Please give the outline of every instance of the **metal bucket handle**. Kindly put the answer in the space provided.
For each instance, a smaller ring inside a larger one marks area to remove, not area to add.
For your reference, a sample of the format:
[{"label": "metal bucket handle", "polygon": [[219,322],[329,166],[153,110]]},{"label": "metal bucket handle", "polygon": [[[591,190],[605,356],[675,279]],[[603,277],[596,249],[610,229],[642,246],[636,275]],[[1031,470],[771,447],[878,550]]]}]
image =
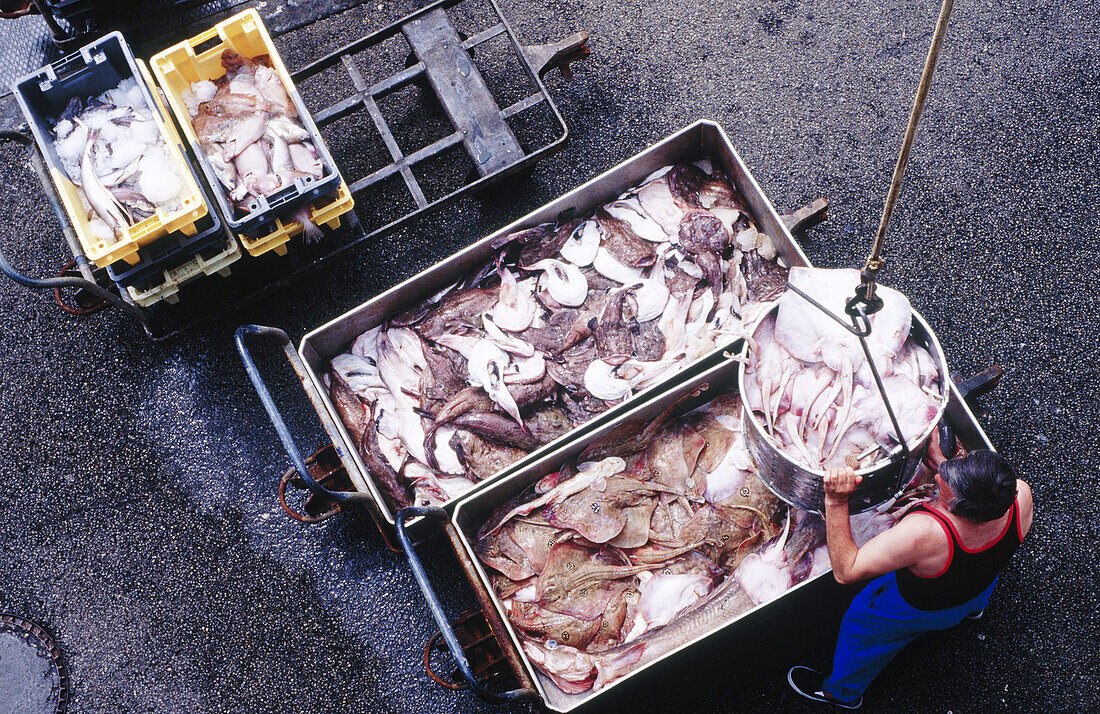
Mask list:
[{"label": "metal bucket handle", "polygon": [[[137,307],[93,281],[81,277],[60,275],[56,277],[43,279],[31,278],[14,269],[0,248],[0,271],[15,283],[27,288],[37,290],[72,288],[82,289],[104,302],[123,310],[141,322],[148,332],[152,327],[147,316]],[[30,137],[18,131],[1,131],[0,140],[11,140],[26,147],[31,165],[40,178],[44,191],[74,253],[76,265],[89,271],[87,259],[80,250],[75,247],[77,243],[74,237],[70,235],[69,223],[64,211],[50,186],[52,185],[43,161]],[[59,303],[64,309],[65,305],[59,300]]]},{"label": "metal bucket handle", "polygon": [[497,693],[489,690],[477,680],[440,601],[428,577],[423,565],[407,532],[406,520],[422,517],[431,517],[445,524],[450,517],[444,509],[437,507],[425,507],[409,506],[398,511],[395,518],[397,537],[407,557],[415,579],[427,602],[428,607],[439,628],[439,632],[447,646],[469,688],[483,700],[492,703],[506,703],[536,696],[536,692],[530,688],[520,688]]},{"label": "metal bucket handle", "polygon": [[[298,475],[313,494],[321,498],[330,499],[337,504],[333,509],[317,516],[316,520],[325,520],[349,505],[374,505],[374,501],[369,495],[356,492],[334,491],[326,488],[313,478],[286,425],[245,343],[245,337],[249,335],[268,335],[277,337],[283,344],[283,349],[298,375],[305,374],[305,367],[287,334],[282,329],[249,324],[237,328],[235,335],[235,342],[248,375]],[[280,484],[280,499],[283,500],[286,482],[290,480],[285,475]],[[303,386],[309,393],[311,388],[303,378]],[[339,444],[339,439],[331,434],[334,444]]]}]

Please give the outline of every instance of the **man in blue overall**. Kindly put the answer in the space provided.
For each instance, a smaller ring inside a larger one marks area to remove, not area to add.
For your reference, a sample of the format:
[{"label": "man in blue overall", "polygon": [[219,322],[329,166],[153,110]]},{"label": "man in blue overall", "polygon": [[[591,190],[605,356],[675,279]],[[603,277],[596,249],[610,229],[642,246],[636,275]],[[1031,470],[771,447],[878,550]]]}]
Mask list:
[{"label": "man in blue overall", "polygon": [[836,580],[844,585],[875,578],[858,594],[844,616],[836,648],[832,672],[827,677],[807,667],[795,666],[788,672],[788,682],[798,693],[809,699],[849,709],[860,707],[863,693],[878,673],[910,642],[926,631],[948,629],[968,617],[979,618],[990,599],[998,574],[1021,543],[1032,523],[1033,505],[1030,486],[1015,477],[1009,464],[995,452],[980,449],[950,460],[944,458],[935,437],[925,462],[937,472],[938,500],[914,508],[901,521],[860,548],[854,543],[850,529],[848,498],[862,479],[849,468],[827,470],[824,481],[828,551]]}]

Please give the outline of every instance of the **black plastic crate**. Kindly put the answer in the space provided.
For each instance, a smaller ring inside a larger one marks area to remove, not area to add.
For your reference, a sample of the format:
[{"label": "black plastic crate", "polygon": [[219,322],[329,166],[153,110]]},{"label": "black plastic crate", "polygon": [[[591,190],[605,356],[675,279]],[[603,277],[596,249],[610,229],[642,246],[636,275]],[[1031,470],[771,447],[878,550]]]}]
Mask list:
[{"label": "black plastic crate", "polygon": [[221,245],[226,237],[224,225],[216,213],[212,212],[199,223],[199,229],[192,237],[181,233],[174,233],[159,239],[140,251],[141,259],[138,264],[131,266],[121,261],[105,268],[111,280],[123,287],[138,286],[160,276],[162,271],[173,269],[186,262],[212,245]]}]

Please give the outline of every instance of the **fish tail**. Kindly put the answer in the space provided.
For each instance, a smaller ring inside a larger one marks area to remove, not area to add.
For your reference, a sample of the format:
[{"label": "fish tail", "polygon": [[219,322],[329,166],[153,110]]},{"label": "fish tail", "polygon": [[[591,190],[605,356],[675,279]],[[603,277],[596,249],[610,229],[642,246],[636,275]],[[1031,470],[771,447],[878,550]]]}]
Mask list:
[{"label": "fish tail", "polygon": [[595,658],[595,666],[597,670],[597,677],[592,687],[594,691],[622,676],[627,670],[635,665],[640,660],[646,649],[646,643],[640,643],[606,659],[600,658]]},{"label": "fish tail", "polygon": [[310,218],[308,207],[302,207],[291,217],[302,225],[303,229],[304,242],[307,244],[318,242],[323,238],[323,232]]}]

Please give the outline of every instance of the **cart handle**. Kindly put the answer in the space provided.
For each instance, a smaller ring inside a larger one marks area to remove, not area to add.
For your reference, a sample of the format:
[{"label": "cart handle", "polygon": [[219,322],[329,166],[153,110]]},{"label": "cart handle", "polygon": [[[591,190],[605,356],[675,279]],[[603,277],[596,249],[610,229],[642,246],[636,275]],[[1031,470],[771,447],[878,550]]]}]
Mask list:
[{"label": "cart handle", "polygon": [[[101,300],[121,309],[140,321],[148,331],[152,326],[147,317],[139,308],[127,302],[118,295],[87,279],[73,276],[61,276],[42,279],[29,277],[15,270],[0,247],[0,271],[14,282],[24,287],[35,290],[56,289],[68,287],[83,289]],[[40,156],[35,150],[33,139],[19,131],[1,131],[0,140],[9,140],[26,147],[32,167],[40,177],[49,176]],[[67,226],[67,219],[62,208],[48,186],[47,179],[43,180],[43,189],[63,229]],[[77,265],[83,269],[88,269],[87,259],[82,253],[74,250]],[[74,241],[69,241],[71,247]]]},{"label": "cart handle", "polygon": [[397,537],[407,557],[414,576],[427,602],[430,611],[448,648],[469,688],[483,700],[492,703],[507,703],[534,696],[534,690],[527,688],[515,689],[498,693],[490,691],[477,680],[467,658],[445,613],[442,605],[429,579],[406,529],[406,521],[413,518],[430,517],[445,523],[449,517],[444,508],[411,506],[399,510],[395,517]]},{"label": "cart handle", "polygon": [[[275,429],[284,448],[299,476],[311,492],[319,497],[328,498],[337,503],[336,510],[345,505],[373,504],[373,500],[369,495],[356,492],[334,491],[327,489],[313,478],[286,425],[245,343],[245,337],[250,335],[263,336],[276,336],[283,344],[283,349],[298,374],[304,373],[304,365],[288,336],[283,330],[277,328],[248,324],[237,328],[235,335],[235,342],[247,373]],[[339,454],[341,450],[338,443],[334,443]]]}]

